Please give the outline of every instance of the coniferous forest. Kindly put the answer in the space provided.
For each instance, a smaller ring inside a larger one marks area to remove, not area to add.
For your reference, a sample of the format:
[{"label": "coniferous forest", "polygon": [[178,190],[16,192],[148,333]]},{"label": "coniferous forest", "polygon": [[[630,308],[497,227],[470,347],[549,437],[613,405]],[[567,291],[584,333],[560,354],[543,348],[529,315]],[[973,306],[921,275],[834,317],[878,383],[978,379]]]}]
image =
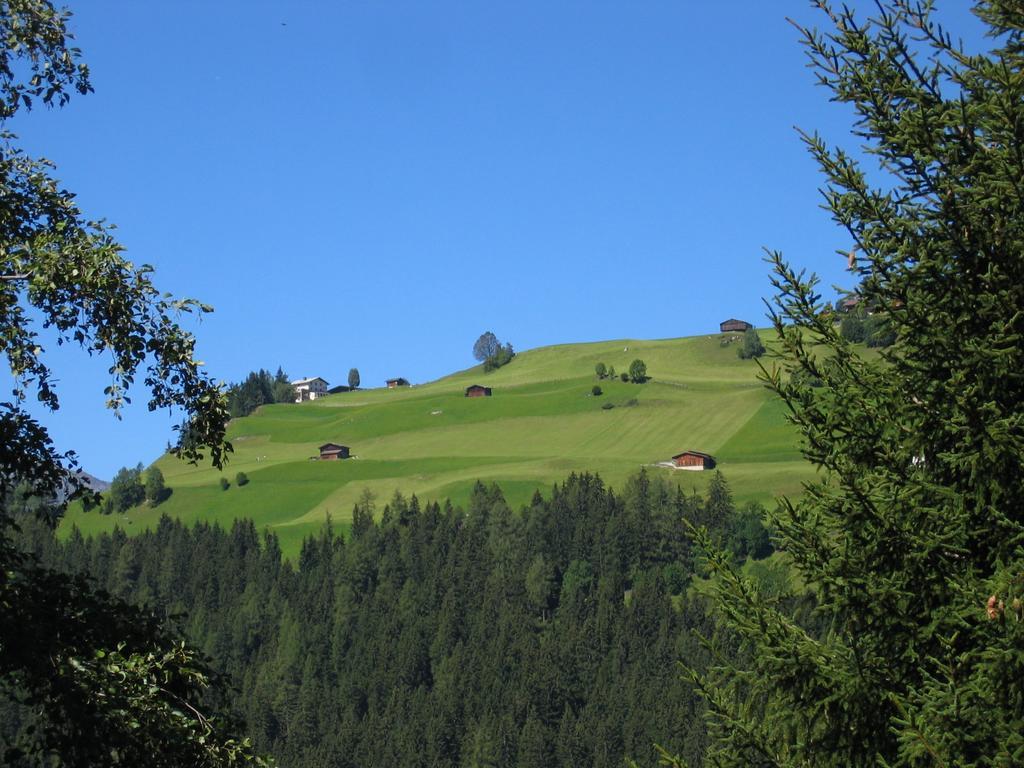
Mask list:
[{"label": "coniferous forest", "polygon": [[[22,518],[22,542],[55,569],[92,574],[100,588],[154,610],[158,618],[177,626],[235,684],[231,708],[246,721],[256,748],[290,766],[389,766],[621,766],[626,756],[652,763],[654,743],[698,762],[704,746],[703,704],[679,673],[678,659],[702,667],[705,655],[692,630],[713,634],[713,620],[693,578],[694,554],[683,519],[707,526],[719,540],[741,553],[764,538],[756,509],[736,514],[724,478],[717,476],[703,499],[640,473],[618,494],[596,476],[573,476],[522,511],[509,509],[497,487],[477,486],[466,511],[396,496],[379,510],[368,497],[355,509],[352,533],[346,540],[329,530],[305,542],[297,563],[284,562],[273,533],[260,534],[250,522],[188,528],[165,517],[156,530],[129,538],[124,533],[57,543],[46,526]],[[28,726],[12,713],[1,721]]]}]

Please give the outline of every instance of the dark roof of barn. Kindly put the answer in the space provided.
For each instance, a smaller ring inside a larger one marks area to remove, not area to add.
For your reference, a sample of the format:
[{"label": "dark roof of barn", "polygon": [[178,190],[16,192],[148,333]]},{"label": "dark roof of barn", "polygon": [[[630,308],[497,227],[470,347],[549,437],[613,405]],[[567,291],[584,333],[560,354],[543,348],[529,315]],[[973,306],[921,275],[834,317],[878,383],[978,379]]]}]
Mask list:
[{"label": "dark roof of barn", "polygon": [[327,443],[320,446],[319,449],[322,453],[325,449],[330,450],[335,450],[348,449],[348,446],[332,443]]},{"label": "dark roof of barn", "polygon": [[675,455],[671,457],[674,459],[688,455],[696,456],[713,460],[715,458],[711,455],[703,452],[692,450],[688,450]]}]

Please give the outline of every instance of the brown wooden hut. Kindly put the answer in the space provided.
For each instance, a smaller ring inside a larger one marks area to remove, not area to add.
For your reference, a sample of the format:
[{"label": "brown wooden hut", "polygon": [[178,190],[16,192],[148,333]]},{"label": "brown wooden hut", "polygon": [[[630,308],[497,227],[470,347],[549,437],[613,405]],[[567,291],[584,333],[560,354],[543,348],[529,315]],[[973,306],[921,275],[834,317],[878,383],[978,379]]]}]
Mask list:
[{"label": "brown wooden hut", "polygon": [[673,465],[678,468],[692,470],[701,470],[712,469],[716,466],[716,462],[713,456],[699,451],[688,450],[673,456],[672,461]]},{"label": "brown wooden hut", "polygon": [[727,320],[720,323],[720,332],[724,333],[729,332],[744,332],[753,327],[750,323],[733,318]]},{"label": "brown wooden hut", "polygon": [[386,384],[387,388],[396,388],[402,386],[409,386],[409,381],[401,377],[386,380]]},{"label": "brown wooden hut", "polygon": [[491,388],[476,384],[467,387],[465,391],[465,397],[489,397],[493,394]]},{"label": "brown wooden hut", "polygon": [[848,313],[857,309],[862,302],[862,297],[858,294],[854,293],[843,297],[837,303],[837,309],[841,312]]},{"label": "brown wooden hut", "polygon": [[319,447],[320,460],[324,461],[329,460],[338,460],[350,458],[350,447],[333,443],[327,443]]}]

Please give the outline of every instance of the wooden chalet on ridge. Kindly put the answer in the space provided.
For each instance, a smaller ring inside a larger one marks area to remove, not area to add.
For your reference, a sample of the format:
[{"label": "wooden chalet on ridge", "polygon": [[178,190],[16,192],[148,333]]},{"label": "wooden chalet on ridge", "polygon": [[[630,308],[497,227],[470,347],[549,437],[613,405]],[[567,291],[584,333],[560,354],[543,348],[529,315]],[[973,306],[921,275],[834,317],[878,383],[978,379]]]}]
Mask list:
[{"label": "wooden chalet on ridge", "polygon": [[391,389],[403,386],[409,386],[409,382],[407,379],[400,377],[396,378],[393,378],[386,380],[386,384],[387,388]]},{"label": "wooden chalet on ridge", "polygon": [[319,447],[319,458],[321,461],[332,460],[338,460],[350,458],[350,447],[333,443],[327,443]]},{"label": "wooden chalet on ridge", "polygon": [[716,462],[713,456],[699,451],[688,450],[673,456],[671,460],[675,468],[698,471],[708,469],[712,469],[716,466]]},{"label": "wooden chalet on ridge", "polygon": [[729,332],[744,332],[753,327],[750,323],[733,318],[727,320],[720,323],[720,332],[724,333]]},{"label": "wooden chalet on ridge", "polygon": [[476,384],[467,387],[465,391],[465,397],[489,397],[493,394],[491,388]]}]

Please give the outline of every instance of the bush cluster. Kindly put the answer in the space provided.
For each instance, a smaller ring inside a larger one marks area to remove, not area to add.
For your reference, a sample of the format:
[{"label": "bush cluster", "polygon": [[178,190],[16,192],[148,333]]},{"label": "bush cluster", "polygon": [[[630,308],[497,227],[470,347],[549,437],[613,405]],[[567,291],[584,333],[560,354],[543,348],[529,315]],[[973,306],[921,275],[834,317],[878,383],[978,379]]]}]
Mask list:
[{"label": "bush cluster", "polygon": [[641,384],[646,382],[648,379],[646,365],[643,360],[636,359],[630,364],[628,377],[631,382]]},{"label": "bush cluster", "polygon": [[508,364],[514,358],[515,353],[510,342],[498,347],[494,353],[487,357],[484,361],[484,371],[489,372]]},{"label": "bush cluster", "polygon": [[738,355],[741,359],[753,359],[761,357],[766,350],[755,328],[748,328],[744,333],[742,345],[737,351]]},{"label": "bush cluster", "polygon": [[103,498],[100,509],[106,514],[121,512],[140,505],[144,502],[156,507],[170,495],[170,490],[166,486],[163,474],[159,468],[153,467],[146,471],[144,478],[142,463],[133,468],[122,468],[117,472]]}]

